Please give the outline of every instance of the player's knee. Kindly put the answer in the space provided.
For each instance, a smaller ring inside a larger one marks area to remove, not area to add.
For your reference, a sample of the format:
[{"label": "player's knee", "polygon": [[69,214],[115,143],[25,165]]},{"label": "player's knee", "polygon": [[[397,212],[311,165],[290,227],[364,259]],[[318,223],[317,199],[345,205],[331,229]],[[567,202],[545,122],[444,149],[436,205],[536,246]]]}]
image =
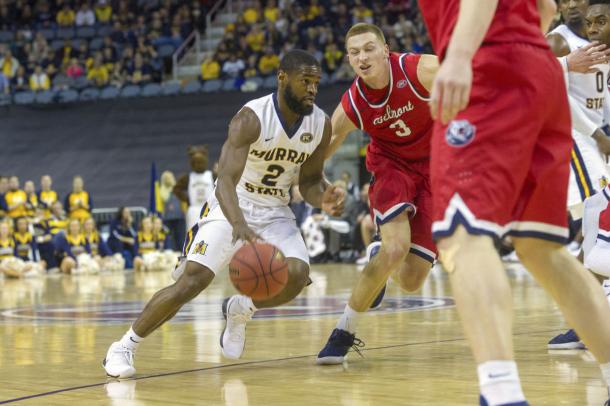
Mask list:
[{"label": "player's knee", "polygon": [[413,267],[405,264],[405,266],[398,270],[394,275],[395,281],[399,283],[400,287],[404,290],[408,292],[412,292],[416,291],[421,288],[429,272],[430,268],[422,269],[417,267]]},{"label": "player's knee", "polygon": [[309,265],[302,261],[298,260],[290,260],[289,258],[288,263],[289,278],[288,283],[291,286],[286,288],[291,288],[298,289],[299,292],[306,286],[309,280]]},{"label": "player's knee", "polygon": [[518,257],[525,265],[540,261],[547,262],[552,254],[562,250],[562,245],[554,242],[533,238],[514,238],[513,244]]},{"label": "player's knee", "polygon": [[178,280],[176,284],[179,288],[181,293],[186,297],[193,298],[206,288],[212,281],[215,275],[209,268],[195,262],[189,261],[186,265],[184,272]]},{"label": "player's knee", "polygon": [[[382,244],[380,249],[384,256],[387,260],[390,266],[400,263],[404,262],[409,252],[410,247],[408,243],[402,243],[399,241],[388,241],[387,243],[382,241]],[[382,270],[388,272],[392,270],[387,267]]]}]

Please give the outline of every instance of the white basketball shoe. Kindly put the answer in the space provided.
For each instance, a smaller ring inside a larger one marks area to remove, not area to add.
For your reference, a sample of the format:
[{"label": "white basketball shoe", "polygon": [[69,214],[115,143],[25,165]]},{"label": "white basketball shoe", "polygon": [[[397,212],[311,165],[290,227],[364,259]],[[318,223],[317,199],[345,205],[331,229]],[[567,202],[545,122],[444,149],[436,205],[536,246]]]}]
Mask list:
[{"label": "white basketball shoe", "polygon": [[113,342],[109,348],[106,357],[103,362],[103,366],[108,376],[114,378],[123,379],[131,377],[135,374],[136,371],[134,365],[134,352],[130,349],[125,347],[119,342]]},{"label": "white basketball shoe", "polygon": [[243,304],[242,296],[236,295],[224,300],[222,306],[222,310],[226,323],[220,338],[220,342],[223,356],[230,359],[239,359],[243,352],[245,345],[245,337],[246,323],[253,317],[254,310],[248,306]]}]

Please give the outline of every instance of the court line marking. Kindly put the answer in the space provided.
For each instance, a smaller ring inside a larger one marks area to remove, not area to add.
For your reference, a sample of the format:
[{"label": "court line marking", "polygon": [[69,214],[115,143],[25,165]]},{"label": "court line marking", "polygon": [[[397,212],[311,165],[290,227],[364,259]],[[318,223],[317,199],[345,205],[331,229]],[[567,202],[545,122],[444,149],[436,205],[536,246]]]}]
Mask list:
[{"label": "court line marking", "polygon": [[[147,375],[130,379],[120,380],[123,382],[130,381],[134,381],[178,375],[206,371],[223,369],[242,366],[259,365],[315,357],[316,353],[312,355],[303,355],[272,359],[251,361],[200,368]],[[0,405],[5,404],[62,393],[103,386],[110,382],[117,381],[110,378],[104,382],[64,388],[46,392],[5,400],[0,400]],[[396,344],[377,347],[361,348],[361,352],[422,345],[449,343],[465,341],[465,337],[451,339],[431,341]],[[550,330],[532,331],[513,334],[515,336],[552,333],[563,330],[554,329]]]}]

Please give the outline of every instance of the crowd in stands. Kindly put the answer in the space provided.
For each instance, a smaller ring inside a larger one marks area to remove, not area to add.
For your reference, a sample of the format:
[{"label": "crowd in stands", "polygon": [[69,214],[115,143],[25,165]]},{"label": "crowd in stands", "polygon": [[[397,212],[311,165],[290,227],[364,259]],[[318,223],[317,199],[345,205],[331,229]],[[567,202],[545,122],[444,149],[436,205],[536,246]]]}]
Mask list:
[{"label": "crowd in stands", "polygon": [[245,81],[253,77],[266,77],[274,74],[279,66],[280,57],[287,50],[295,48],[306,49],[316,56],[321,63],[324,73],[333,80],[350,79],[354,75],[345,57],[344,36],[352,25],[361,22],[375,23],[381,27],[385,34],[391,51],[404,52],[423,52],[432,50],[415,0],[283,0],[245,1],[246,7],[234,24],[229,24],[226,28],[224,37],[213,55],[205,59],[201,66],[201,79],[206,80],[230,78],[238,78]]},{"label": "crowd in stands", "polygon": [[152,82],[160,82],[165,69],[163,57],[169,56],[193,30],[204,31],[206,10],[212,1],[198,0],[183,1],[167,0],[92,0],[0,0],[0,94],[9,94],[24,90],[64,89],[71,87],[83,88],[90,85],[100,87],[133,84],[141,85]]},{"label": "crowd in stands", "polygon": [[18,176],[0,176],[0,274],[10,277],[36,276],[50,270],[65,273],[94,273],[102,269],[107,270],[133,268],[137,271],[171,269],[175,264],[178,255],[172,250],[176,245],[170,236],[171,232],[159,216],[145,215],[136,227],[131,211],[127,208],[120,208],[115,219],[110,225],[109,235],[106,239],[98,228],[92,215],[93,201],[89,193],[85,190],[83,179],[79,176],[74,177],[71,191],[62,200],[52,186],[52,178],[48,175],[43,175],[37,191],[33,181],[27,180],[21,188]]}]

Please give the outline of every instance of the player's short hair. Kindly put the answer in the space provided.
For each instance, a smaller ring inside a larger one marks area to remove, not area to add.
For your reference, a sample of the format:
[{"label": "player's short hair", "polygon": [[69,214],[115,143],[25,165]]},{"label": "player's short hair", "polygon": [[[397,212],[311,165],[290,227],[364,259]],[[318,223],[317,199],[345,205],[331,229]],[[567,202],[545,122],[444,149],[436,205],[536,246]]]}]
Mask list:
[{"label": "player's short hair", "polygon": [[377,26],[373,24],[367,23],[357,23],[350,28],[346,35],[345,40],[346,46],[348,39],[354,36],[366,33],[372,33],[385,45],[386,41],[383,31]]},{"label": "player's short hair", "polygon": [[320,67],[319,61],[310,53],[304,50],[300,49],[294,49],[287,52],[282,58],[280,62],[279,70],[289,73],[293,72],[306,66],[311,66]]},{"label": "player's short hair", "polygon": [[610,0],[589,0],[589,6],[596,5],[610,5]]}]

